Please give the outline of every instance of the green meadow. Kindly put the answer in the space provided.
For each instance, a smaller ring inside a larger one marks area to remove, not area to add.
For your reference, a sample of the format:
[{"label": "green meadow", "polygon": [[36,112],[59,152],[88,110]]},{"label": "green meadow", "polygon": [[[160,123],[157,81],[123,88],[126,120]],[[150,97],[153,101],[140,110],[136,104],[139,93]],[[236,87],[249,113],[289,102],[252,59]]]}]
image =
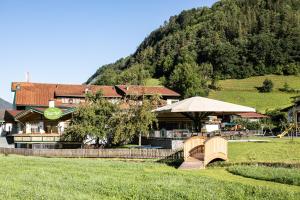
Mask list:
[{"label": "green meadow", "polygon": [[[95,159],[55,158],[50,158],[28,157],[12,155],[0,155],[0,199],[118,199],[223,199],[300,199],[300,187],[296,185],[281,183],[272,179],[263,178],[252,175],[246,176],[244,174],[238,175],[231,173],[224,168],[220,167],[210,167],[204,170],[195,170],[187,171],[179,170],[172,166],[152,160]],[[267,143],[229,143],[229,163],[270,161],[286,163],[300,163],[299,153],[300,145],[299,139],[293,142],[287,139],[273,139]],[[286,180],[291,180],[296,169],[290,169],[280,168],[281,172],[280,176],[286,176]],[[276,151],[281,148],[283,152]],[[291,174],[289,170],[294,171]]]},{"label": "green meadow", "polygon": [[[221,80],[219,83],[221,90],[219,91],[211,91],[208,98],[211,98],[252,107],[256,108],[258,111],[263,113],[267,110],[278,108],[283,108],[291,105],[291,97],[296,96],[300,94],[294,93],[285,93],[278,90],[283,87],[286,82],[291,88],[296,89],[300,89],[300,76],[291,76],[269,75],[265,76],[261,76],[253,77],[245,79],[235,79]],[[259,93],[256,87],[260,87],[265,79],[270,79],[274,83],[274,87],[272,93]]]},{"label": "green meadow", "polygon": [[[258,112],[265,113],[268,109],[270,110],[278,108],[283,108],[288,106],[292,104],[291,97],[300,95],[300,93],[290,93],[282,92],[278,89],[282,88],[286,82],[291,88],[300,90],[300,76],[294,76],[272,75],[267,75],[265,76],[260,76],[252,77],[245,79],[234,79],[220,80],[219,83],[221,90],[217,91],[210,91],[209,98],[225,101],[242,105],[249,106],[256,108]],[[261,93],[255,88],[262,86],[262,84],[265,79],[271,79],[274,85],[273,91],[270,93]],[[159,79],[147,79],[145,84],[149,86],[155,86],[160,85]]]},{"label": "green meadow", "polygon": [[[248,162],[257,162],[280,163],[300,163],[300,153],[299,155],[300,147],[300,138],[292,140],[286,137],[281,139],[277,138],[262,138],[270,142],[247,142],[249,143],[238,142],[228,143],[229,148],[228,153],[229,158],[229,162],[233,163]],[[259,139],[258,137],[254,139]]]}]

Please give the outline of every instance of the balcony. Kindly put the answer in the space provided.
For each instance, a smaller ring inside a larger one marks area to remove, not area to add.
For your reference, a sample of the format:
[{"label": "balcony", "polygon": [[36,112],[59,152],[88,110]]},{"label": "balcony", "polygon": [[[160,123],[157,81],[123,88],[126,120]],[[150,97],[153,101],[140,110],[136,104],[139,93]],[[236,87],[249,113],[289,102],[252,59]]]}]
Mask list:
[{"label": "balcony", "polygon": [[61,135],[57,133],[53,133],[49,134],[45,133],[36,133],[34,134],[15,134],[13,135],[15,144],[16,143],[52,143],[59,142],[61,137]]}]

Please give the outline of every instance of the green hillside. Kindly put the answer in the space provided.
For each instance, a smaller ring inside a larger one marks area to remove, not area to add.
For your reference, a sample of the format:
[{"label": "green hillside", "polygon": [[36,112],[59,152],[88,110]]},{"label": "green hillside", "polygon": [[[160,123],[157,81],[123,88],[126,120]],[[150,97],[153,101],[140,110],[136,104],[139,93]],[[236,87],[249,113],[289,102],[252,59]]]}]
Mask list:
[{"label": "green hillside", "polygon": [[221,0],[210,7],[205,7],[186,10],[177,15],[172,17],[160,27],[149,34],[132,55],[122,58],[115,62],[101,67],[90,78],[87,82],[102,85],[131,84],[140,84],[146,78],[153,78],[160,79],[162,84],[180,93],[185,97],[208,94],[210,81],[219,79],[246,78],[253,76],[261,76],[269,74],[288,75],[300,74],[300,0]]},{"label": "green hillside", "polygon": [[[245,79],[233,79],[223,80],[218,83],[223,88],[219,91],[211,91],[209,95],[210,98],[226,101],[243,105],[248,106],[254,107],[260,112],[264,112],[268,109],[281,108],[291,105],[291,97],[295,96],[300,94],[294,93],[287,93],[279,91],[279,88],[282,88],[286,82],[291,88],[300,89],[300,76],[286,76],[272,75],[268,75],[264,76],[253,77]],[[259,87],[266,78],[272,80],[274,84],[273,92],[269,93],[259,93],[255,87]]]},{"label": "green hillside", "polygon": [[[300,95],[300,93],[285,93],[278,90],[283,87],[286,82],[291,88],[296,89],[300,89],[300,76],[292,76],[270,75],[265,76],[259,76],[243,79],[232,79],[222,80],[218,82],[222,90],[218,91],[211,90],[208,97],[214,99],[225,101],[242,105],[254,107],[260,112],[264,113],[268,109],[283,108],[291,105],[291,97]],[[265,79],[273,80],[274,85],[274,90],[270,93],[260,93],[255,87],[260,87]],[[147,79],[146,85],[153,86],[160,85],[159,79]]]}]

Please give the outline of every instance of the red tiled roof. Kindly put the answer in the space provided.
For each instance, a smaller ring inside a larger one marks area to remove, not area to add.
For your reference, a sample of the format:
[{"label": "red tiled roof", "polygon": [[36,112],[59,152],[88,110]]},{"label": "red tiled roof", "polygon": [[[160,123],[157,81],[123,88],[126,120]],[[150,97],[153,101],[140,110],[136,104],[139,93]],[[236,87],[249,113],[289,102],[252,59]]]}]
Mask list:
[{"label": "red tiled roof", "polygon": [[14,122],[15,116],[24,111],[22,110],[7,110],[5,111],[4,120],[7,122]]},{"label": "red tiled roof", "polygon": [[[11,90],[16,92],[15,101],[16,105],[39,106],[48,106],[49,100],[54,99],[58,96],[63,97],[71,96],[78,97],[84,97],[86,89],[90,91],[94,92],[102,90],[104,97],[113,97],[120,98],[121,96],[116,92],[115,87],[111,86],[106,86],[84,85],[78,85],[56,84],[35,83],[21,82],[13,82]],[[61,105],[62,102],[56,101],[57,105]]]},{"label": "red tiled roof", "polygon": [[159,86],[142,86],[132,85],[128,86],[124,85],[115,86],[120,89],[124,94],[129,95],[153,95],[158,94],[162,96],[171,96],[178,97],[181,95],[176,92],[165,87]]},{"label": "red tiled roof", "polygon": [[269,118],[267,117],[269,116],[258,113],[252,112],[248,112],[250,113],[237,113],[237,115],[243,118]]},{"label": "red tiled roof", "polygon": [[10,114],[13,118],[14,117],[18,114],[24,111],[22,110],[6,110],[6,113]]}]

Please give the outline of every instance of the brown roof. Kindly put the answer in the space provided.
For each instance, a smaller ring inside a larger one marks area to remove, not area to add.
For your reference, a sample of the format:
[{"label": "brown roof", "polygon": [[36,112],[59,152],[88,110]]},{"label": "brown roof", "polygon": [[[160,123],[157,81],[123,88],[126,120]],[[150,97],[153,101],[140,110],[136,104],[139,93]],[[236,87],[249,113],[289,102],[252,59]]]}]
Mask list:
[{"label": "brown roof", "polygon": [[4,120],[7,122],[14,122],[15,116],[24,111],[22,110],[6,110],[5,113]]},{"label": "brown roof", "polygon": [[5,116],[6,114],[10,114],[13,118],[14,117],[18,114],[24,111],[22,110],[6,110]]},{"label": "brown roof", "polygon": [[248,112],[250,113],[237,113],[237,115],[243,118],[258,118],[256,119],[261,118],[269,118],[267,117],[269,116],[258,113],[252,112]]},{"label": "brown roof", "polygon": [[119,88],[125,95],[153,95],[157,94],[163,96],[171,96],[178,97],[181,95],[176,92],[165,87],[161,86],[145,86],[129,85],[131,86],[123,85],[119,85],[115,87]]},{"label": "brown roof", "polygon": [[[66,97],[70,96],[77,97],[84,97],[87,88],[90,92],[102,91],[104,97],[115,97],[120,98],[121,96],[116,92],[115,87],[111,86],[107,86],[85,85],[78,85],[56,84],[35,83],[21,82],[13,82],[11,90],[16,92],[15,101],[16,105],[39,106],[48,106],[49,100],[54,99],[57,97]],[[62,102],[56,101],[58,107]]]}]

